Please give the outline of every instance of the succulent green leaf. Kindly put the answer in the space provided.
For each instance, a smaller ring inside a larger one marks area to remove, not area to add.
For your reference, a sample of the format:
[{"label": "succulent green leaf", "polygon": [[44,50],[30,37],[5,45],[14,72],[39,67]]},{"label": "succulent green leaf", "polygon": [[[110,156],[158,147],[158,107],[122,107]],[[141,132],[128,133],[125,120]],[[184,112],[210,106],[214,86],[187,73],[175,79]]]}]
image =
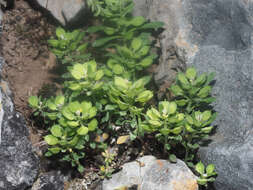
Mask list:
[{"label": "succulent green leaf", "polygon": [[147,23],[142,26],[141,29],[156,29],[161,28],[165,25],[164,24],[163,22],[149,22],[151,23]]},{"label": "succulent green leaf", "polygon": [[150,120],[148,121],[151,125],[159,127],[163,124],[159,121],[157,120]]},{"label": "succulent green leaf", "polygon": [[106,27],[105,26],[104,31],[107,35],[113,35],[115,33],[115,29],[110,27]]},{"label": "succulent green leaf", "polygon": [[60,106],[64,104],[65,98],[63,95],[58,95],[57,97],[56,95],[55,102],[54,103],[58,106]]},{"label": "succulent green leaf", "polygon": [[212,131],[213,127],[214,126],[209,126],[211,127],[206,127],[201,129],[202,132],[206,133],[210,133]]},{"label": "succulent green leaf", "polygon": [[206,168],[206,172],[208,176],[211,176],[213,173],[214,175],[215,165],[213,164],[209,164]]},{"label": "succulent green leaf", "polygon": [[130,82],[126,79],[124,79],[120,77],[115,77],[114,79],[114,83],[118,89],[122,90],[123,91],[129,90],[128,89],[130,85]]},{"label": "succulent green leaf", "polygon": [[83,126],[82,126],[77,130],[77,134],[82,136],[87,134],[89,130],[87,127]]},{"label": "succulent green leaf", "polygon": [[169,157],[170,162],[175,163],[177,162],[177,158],[174,154],[170,154]]},{"label": "succulent green leaf", "polygon": [[198,162],[195,167],[195,169],[199,174],[203,175],[205,172],[205,167],[203,163],[202,162]]},{"label": "succulent green leaf", "polygon": [[112,69],[114,73],[118,75],[123,73],[124,71],[124,67],[119,64],[115,64]]},{"label": "succulent green leaf", "polygon": [[92,47],[100,47],[104,45],[110,41],[118,38],[118,36],[114,36],[112,37],[108,37],[99,39],[94,42],[93,41]]},{"label": "succulent green leaf", "polygon": [[62,112],[63,116],[69,120],[74,120],[75,118],[74,114],[73,114],[69,111],[68,107],[64,107],[61,112]]},{"label": "succulent green leaf", "polygon": [[93,120],[89,122],[88,127],[89,131],[93,131],[97,128],[98,124],[98,121],[95,119],[93,119]]},{"label": "succulent green leaf", "polygon": [[87,74],[87,70],[83,64],[76,64],[72,67],[74,68],[70,70],[72,71],[70,71],[73,77],[77,80],[79,80],[83,78],[86,78]]},{"label": "succulent green leaf", "polygon": [[191,67],[192,68],[188,68],[186,71],[186,77],[191,80],[194,80],[196,77],[197,73],[195,68]]},{"label": "succulent green leaf", "polygon": [[201,98],[205,98],[206,97],[210,94],[211,90],[211,86],[206,86],[202,88],[197,95]]},{"label": "succulent green leaf", "polygon": [[136,16],[138,17],[134,17],[130,22],[131,25],[136,26],[140,26],[144,24],[146,20],[145,18],[141,16]]},{"label": "succulent green leaf", "polygon": [[176,135],[180,134],[182,131],[183,127],[181,125],[180,127],[176,127],[176,128],[170,130],[170,132]]},{"label": "succulent green leaf", "polygon": [[212,114],[211,111],[207,110],[203,112],[202,115],[202,121],[206,121],[210,119]]},{"label": "succulent green leaf", "polygon": [[61,137],[63,135],[62,131],[62,127],[59,125],[53,125],[51,129],[50,130],[53,136],[54,135],[56,137]]},{"label": "succulent green leaf", "polygon": [[95,117],[97,113],[97,111],[96,107],[91,107],[93,108],[90,108],[88,112],[89,112],[89,119]]},{"label": "succulent green leaf", "polygon": [[147,102],[149,100],[153,97],[153,95],[152,91],[148,90],[146,90],[144,91],[138,95],[138,98],[137,96],[136,101],[143,103]]},{"label": "succulent green leaf", "polygon": [[39,105],[39,100],[37,96],[30,96],[28,100],[29,104],[32,108],[37,108]]},{"label": "succulent green leaf", "polygon": [[44,137],[44,138],[48,145],[54,145],[58,144],[59,141],[58,138],[52,135],[48,135]]},{"label": "succulent green leaf", "polygon": [[206,80],[206,75],[204,74],[202,74],[198,77],[197,78],[195,81],[195,85],[200,86],[204,84]]},{"label": "succulent green leaf", "polygon": [[58,154],[61,150],[62,149],[58,147],[55,147],[47,149],[52,153],[54,154]]},{"label": "succulent green leaf", "polygon": [[207,183],[207,179],[203,179],[199,178],[198,177],[197,182],[199,185],[206,185]]},{"label": "succulent green leaf", "polygon": [[50,100],[47,101],[47,106],[49,109],[54,111],[57,110],[57,105]]},{"label": "succulent green leaf", "polygon": [[170,89],[174,95],[178,96],[183,95],[183,90],[177,85],[171,85]]},{"label": "succulent green leaf", "polygon": [[177,77],[181,84],[186,85],[184,86],[189,86],[190,85],[188,80],[184,74],[183,73],[179,73],[177,76]]},{"label": "succulent green leaf", "polygon": [[142,67],[146,67],[150,66],[153,62],[153,61],[152,57],[148,56],[150,57],[145,58],[139,63]]},{"label": "succulent green leaf", "polygon": [[49,39],[51,40],[48,40],[49,45],[55,48],[57,48],[59,45],[59,41],[54,39]]},{"label": "succulent green leaf", "polygon": [[96,72],[95,79],[96,81],[100,80],[103,76],[104,74],[103,70],[99,70]]},{"label": "succulent green leaf", "polygon": [[79,126],[79,122],[77,121],[67,121],[67,124],[71,127],[75,127]]},{"label": "succulent green leaf", "polygon": [[65,39],[65,37],[66,33],[64,29],[60,27],[59,26],[56,30],[56,36],[60,39]]},{"label": "succulent green leaf", "polygon": [[142,45],[142,41],[141,38],[134,38],[131,43],[131,46],[134,51],[135,51],[139,50]]}]

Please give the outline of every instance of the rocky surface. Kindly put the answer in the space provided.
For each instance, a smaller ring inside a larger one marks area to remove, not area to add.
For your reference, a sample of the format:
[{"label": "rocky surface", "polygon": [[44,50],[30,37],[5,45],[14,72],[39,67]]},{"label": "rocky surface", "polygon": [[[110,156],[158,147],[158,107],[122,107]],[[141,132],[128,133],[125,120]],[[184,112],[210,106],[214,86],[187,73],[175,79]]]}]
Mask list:
[{"label": "rocky surface", "polygon": [[39,177],[35,183],[34,184],[31,190],[63,190],[64,188],[64,181],[68,180],[67,179],[67,177],[63,175],[62,175],[60,171],[50,171],[52,172],[45,173],[39,176]]},{"label": "rocky surface", "polygon": [[9,96],[9,92],[8,88],[5,83],[1,82],[0,89],[1,87],[0,96],[1,107],[0,110],[0,165],[0,190],[23,190],[32,185],[36,178],[38,174],[39,164],[38,159],[33,152],[31,144],[28,138],[29,134],[28,130],[25,124],[24,118],[18,113],[14,109],[13,104]]},{"label": "rocky surface", "polygon": [[83,21],[83,17],[86,11],[85,12],[86,5],[84,0],[37,0],[37,3],[42,7],[48,10],[61,24],[66,25],[70,25],[78,22]]},{"label": "rocky surface", "polygon": [[[160,41],[162,52],[162,57],[156,77],[158,83],[162,81],[170,81],[174,73],[172,68],[175,66],[171,60],[178,60],[176,67],[180,67],[180,62],[186,62],[187,65],[194,65],[201,72],[216,72],[216,81],[213,93],[217,99],[214,108],[218,113],[218,117],[215,124],[218,126],[217,132],[212,138],[213,142],[207,147],[202,147],[200,151],[200,155],[203,161],[207,163],[214,163],[219,174],[215,186],[217,190],[240,190],[238,189],[252,190],[253,184],[252,180],[253,176],[253,113],[253,62],[252,49],[253,2],[242,0],[183,0],[179,1],[171,0],[157,0],[149,3],[144,12],[138,14],[146,15],[152,20],[164,21],[166,30],[162,33]],[[173,51],[175,56],[170,56]]]},{"label": "rocky surface", "polygon": [[145,156],[136,161],[131,162],[123,165],[123,169],[119,172],[113,175],[111,179],[103,181],[102,187],[96,189],[108,190],[124,188],[146,190],[191,190],[197,190],[198,186],[196,178],[193,174],[181,160],[178,160],[176,164],[171,163],[165,160],[159,160],[152,156]]},{"label": "rocky surface", "polygon": [[[38,159],[33,152],[31,144],[28,138],[29,134],[28,129],[26,126],[24,119],[20,114],[15,111],[14,106],[11,99],[11,95],[10,91],[6,82],[1,79],[0,86],[0,172],[0,190],[22,190],[26,189],[32,185],[36,178],[38,174],[39,164]],[[0,71],[4,63],[4,59],[0,58]],[[2,14],[0,9],[0,24]]]}]

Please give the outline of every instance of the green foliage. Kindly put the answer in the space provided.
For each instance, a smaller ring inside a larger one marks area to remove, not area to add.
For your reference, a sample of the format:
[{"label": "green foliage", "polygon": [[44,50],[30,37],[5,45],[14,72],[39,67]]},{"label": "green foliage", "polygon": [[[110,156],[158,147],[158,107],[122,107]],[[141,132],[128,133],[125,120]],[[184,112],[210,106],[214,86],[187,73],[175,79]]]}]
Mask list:
[{"label": "green foliage", "polygon": [[156,54],[152,54],[150,53],[151,45],[149,41],[147,40],[148,36],[142,35],[142,37],[134,38],[129,45],[129,47],[125,46],[121,46],[117,45],[116,48],[116,53],[110,53],[106,54],[111,57],[108,59],[106,67],[104,67],[104,69],[106,76],[111,77],[115,75],[122,76],[125,78],[135,80],[135,77],[136,71],[140,71],[148,67],[152,64],[154,60],[157,56]]},{"label": "green foliage", "polygon": [[170,90],[176,97],[176,103],[180,106],[184,108],[189,114],[193,110],[199,109],[215,101],[215,98],[211,97],[211,92],[212,88],[210,84],[214,77],[214,73],[208,74],[210,75],[205,74],[205,73],[198,76],[196,71],[195,68],[188,68],[186,72],[187,73],[180,73],[177,75],[176,84],[171,86]]},{"label": "green foliage", "polygon": [[116,155],[115,153],[111,153],[108,149],[103,152],[102,153],[103,158],[104,156],[104,161],[105,165],[100,166],[100,175],[102,179],[107,178],[111,178],[113,171],[114,173],[114,168],[112,166],[114,160]]},{"label": "green foliage", "polygon": [[[49,147],[45,155],[49,157],[56,155],[62,161],[70,162],[73,167],[77,167],[78,171],[82,173],[84,171],[83,160],[89,153],[100,154],[105,158],[105,165],[100,167],[101,178],[111,177],[113,170],[112,165],[116,155],[111,153],[107,150],[108,142],[112,142],[111,136],[117,139],[116,143],[120,146],[132,140],[143,142],[146,133],[151,135],[163,144],[164,155],[169,155],[170,162],[176,162],[178,155],[174,148],[181,146],[184,151],[184,158],[189,166],[193,166],[195,155],[200,143],[214,129],[211,125],[217,115],[211,110],[207,109],[209,104],[215,100],[211,95],[211,88],[210,83],[213,79],[214,75],[203,74],[199,76],[194,68],[187,69],[186,73],[179,73],[175,84],[170,89],[174,96],[174,100],[158,102],[158,108],[150,107],[149,102],[155,94],[146,87],[150,81],[152,77],[143,75],[143,70],[150,66],[158,56],[151,51],[153,45],[151,35],[153,31],[162,27],[164,23],[158,22],[149,22],[142,17],[132,17],[132,12],[134,5],[132,0],[87,0],[88,5],[101,22],[98,26],[89,27],[86,32],[75,30],[71,32],[66,31],[62,28],[56,28],[56,38],[48,41],[52,51],[57,57],[66,73],[61,77],[65,80],[61,89],[63,94],[54,97],[46,98],[31,96],[28,101],[34,115],[43,119],[47,127],[47,135],[43,138]],[[89,43],[83,41],[85,34],[88,39],[93,39],[95,32],[96,40]],[[209,180],[201,173],[200,181]],[[207,166],[206,172],[212,173],[211,166]],[[92,52],[93,58],[88,52]]]},{"label": "green foliage", "polygon": [[103,0],[98,4],[96,5],[96,9],[90,2],[91,8],[97,13],[95,14],[100,16],[102,23],[102,25],[97,26],[93,26],[88,29],[88,33],[99,33],[100,37],[91,45],[96,48],[100,47],[104,48],[113,47],[124,44],[124,45],[136,37],[142,35],[143,32],[152,29],[157,29],[162,27],[164,23],[158,22],[153,22],[149,23],[145,18],[140,16],[134,17],[132,15],[134,4],[131,0]]},{"label": "green foliage", "polygon": [[201,185],[205,186],[206,187],[209,185],[207,184],[215,181],[215,179],[216,175],[217,177],[217,173],[215,171],[215,166],[212,164],[210,164],[205,168],[204,164],[202,162],[198,162],[195,167],[195,171],[199,174],[199,178],[197,180],[198,184]]},{"label": "green foliage", "polygon": [[72,32],[68,32],[63,29],[64,28],[58,27],[56,30],[56,39],[52,38],[48,40],[49,45],[51,48],[52,53],[53,53],[60,59],[62,63],[71,63],[89,59],[90,55],[91,54],[87,54],[83,55],[87,48],[88,44],[82,42],[85,35],[85,32],[83,32],[79,30],[75,30]]}]

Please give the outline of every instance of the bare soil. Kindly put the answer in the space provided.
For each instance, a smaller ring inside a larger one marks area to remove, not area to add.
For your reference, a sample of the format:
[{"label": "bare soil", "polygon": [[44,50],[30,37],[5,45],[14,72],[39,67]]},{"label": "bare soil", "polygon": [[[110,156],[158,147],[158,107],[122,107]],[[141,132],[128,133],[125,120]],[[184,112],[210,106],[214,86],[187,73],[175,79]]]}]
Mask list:
[{"label": "bare soil", "polygon": [[[17,111],[21,112],[25,116],[30,129],[35,129],[31,127],[32,123],[30,122],[29,117],[31,115],[31,111],[28,106],[27,101],[29,96],[38,94],[43,88],[56,85],[55,79],[57,76],[54,72],[54,68],[56,65],[56,59],[54,55],[50,53],[47,44],[47,40],[53,33],[54,27],[47,18],[43,17],[41,13],[31,8],[31,7],[25,0],[16,0],[14,8],[10,10],[5,10],[3,18],[3,29],[0,40],[1,56],[4,57],[5,61],[2,72],[2,79],[7,82],[13,94],[13,100]],[[31,130],[31,139],[32,143],[36,143],[40,141],[37,131]]]}]

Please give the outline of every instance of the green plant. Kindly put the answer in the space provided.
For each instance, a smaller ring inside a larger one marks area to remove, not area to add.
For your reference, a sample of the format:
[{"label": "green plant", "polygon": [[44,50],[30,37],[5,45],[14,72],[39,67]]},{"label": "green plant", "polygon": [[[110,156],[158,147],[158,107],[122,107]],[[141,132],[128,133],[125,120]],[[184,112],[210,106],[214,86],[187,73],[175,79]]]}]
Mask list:
[{"label": "green plant", "polygon": [[108,149],[103,152],[102,151],[102,155],[104,158],[105,165],[101,166],[100,167],[100,174],[102,179],[107,178],[111,178],[113,171],[114,173],[114,167],[113,169],[112,164],[115,158],[116,154],[114,153],[110,153],[110,151]]},{"label": "green plant", "polygon": [[136,72],[144,69],[151,65],[157,56],[156,54],[152,54],[150,53],[151,45],[149,40],[145,40],[149,37],[143,36],[145,37],[141,37],[135,38],[131,41],[129,47],[125,46],[116,46],[116,53],[109,53],[106,55],[110,57],[107,62],[107,66],[104,68],[105,74],[109,77],[115,76],[116,75],[120,76],[124,76],[124,78],[135,80],[136,78]]},{"label": "green plant", "polygon": [[215,98],[211,97],[211,92],[212,88],[210,85],[214,77],[214,73],[212,73],[208,75],[204,73],[197,77],[197,73],[195,68],[192,67],[187,69],[185,73],[179,72],[176,79],[176,84],[171,86],[169,90],[176,96],[175,99],[176,103],[189,113],[194,110],[199,109],[215,101]]},{"label": "green plant", "polygon": [[57,96],[54,100],[54,98],[42,101],[38,97],[32,96],[29,99],[29,103],[31,107],[35,109],[36,116],[40,114],[47,120],[51,122],[48,123],[53,123],[49,130],[49,134],[44,137],[45,140],[49,146],[46,156],[52,156],[57,154],[61,154],[62,160],[71,162],[72,166],[78,166],[78,171],[82,172],[83,168],[79,160],[85,156],[84,149],[88,147],[94,149],[97,145],[92,139],[96,133],[98,122],[95,118],[97,111],[96,107],[92,106],[92,103],[85,101],[81,102],[75,101],[67,103],[65,100],[64,96]]},{"label": "green plant", "polygon": [[94,99],[98,98],[99,94],[99,92],[101,92],[104,82],[102,80],[102,76],[103,78],[104,74],[103,70],[99,69],[97,69],[97,65],[95,61],[90,61],[82,64],[78,63],[74,63],[73,66],[68,67],[69,74],[68,78],[69,79],[64,82],[64,85],[66,88],[71,90],[71,92],[69,92],[71,98],[80,96],[80,95],[84,96],[89,97],[94,100]]},{"label": "green plant", "polygon": [[215,176],[216,178],[217,174],[215,171],[215,166],[212,164],[210,164],[205,168],[204,164],[202,162],[198,162],[195,167],[196,172],[199,174],[199,178],[197,180],[198,184],[201,185],[205,186],[206,188],[208,185],[208,183],[216,181],[215,180]]},{"label": "green plant", "polygon": [[56,39],[52,38],[48,40],[49,45],[51,46],[51,50],[61,61],[61,63],[71,63],[80,61],[87,60],[90,58],[90,54],[83,54],[86,50],[88,45],[87,43],[83,43],[83,39],[86,33],[79,30],[75,30],[71,32],[66,32],[63,28],[59,27],[56,29]]},{"label": "green plant", "polygon": [[93,26],[88,29],[88,33],[95,33],[99,32],[101,37],[95,40],[92,46],[97,48],[100,47],[106,48],[116,46],[114,45],[126,44],[130,40],[131,40],[138,35],[139,36],[143,31],[151,29],[157,29],[163,26],[163,22],[154,22],[148,23],[146,19],[140,16],[134,18],[131,14],[133,10],[134,4],[131,0],[102,0],[97,6],[96,10],[101,10],[95,12],[98,12],[102,22],[102,25],[97,26]]},{"label": "green plant", "polygon": [[176,140],[181,140],[182,138],[181,133],[184,129],[183,125],[184,119],[184,114],[180,113],[177,112],[177,106],[175,102],[161,101],[163,102],[159,102],[158,109],[158,110],[154,108],[149,109],[146,114],[147,122],[147,123],[142,125],[142,128],[146,131],[150,133],[156,133],[155,137],[161,142],[163,143],[164,147],[164,153],[165,153],[171,149],[171,145],[174,144]]},{"label": "green plant", "polygon": [[134,82],[129,81],[120,77],[114,77],[114,82],[110,84],[108,93],[110,101],[118,105],[119,109],[123,111],[127,111],[129,114],[129,119],[131,120],[125,120],[125,122],[128,122],[134,131],[130,130],[129,132],[131,133],[131,138],[134,139],[138,136],[143,136],[143,131],[141,127],[142,120],[141,119],[142,112],[144,108],[143,105],[153,97],[153,92],[149,90],[146,90],[145,85],[149,82],[150,78],[151,77],[144,77]]}]

